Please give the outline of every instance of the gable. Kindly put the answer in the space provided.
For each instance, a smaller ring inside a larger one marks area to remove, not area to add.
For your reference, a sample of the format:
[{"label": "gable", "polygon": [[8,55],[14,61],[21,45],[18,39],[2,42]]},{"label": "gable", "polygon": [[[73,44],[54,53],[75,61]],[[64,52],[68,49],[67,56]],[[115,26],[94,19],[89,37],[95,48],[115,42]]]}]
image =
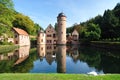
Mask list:
[{"label": "gable", "polygon": [[48,33],[56,33],[55,29],[53,28],[51,24],[47,27],[47,28],[45,32]]}]

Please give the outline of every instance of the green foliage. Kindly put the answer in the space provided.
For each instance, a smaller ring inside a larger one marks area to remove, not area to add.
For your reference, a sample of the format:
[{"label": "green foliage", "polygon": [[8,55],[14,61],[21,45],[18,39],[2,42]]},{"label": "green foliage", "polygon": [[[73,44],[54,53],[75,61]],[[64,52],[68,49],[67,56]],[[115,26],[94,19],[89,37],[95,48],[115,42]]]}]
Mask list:
[{"label": "green foliage", "polygon": [[35,29],[37,28],[34,28],[34,23],[29,17],[19,13],[15,15],[15,20],[13,22],[13,26],[16,27],[20,28],[26,31],[30,34],[33,34],[36,30]]},{"label": "green foliage", "polygon": [[12,0],[0,0],[0,4],[3,4],[6,8],[10,8],[8,9],[14,10],[14,4]]},{"label": "green foliage", "polygon": [[113,10],[114,13],[116,17],[118,17],[120,20],[120,3],[118,3]]},{"label": "green foliage", "polygon": [[86,31],[84,31],[82,32],[83,36],[84,39],[87,40],[91,41],[92,40],[99,40],[101,33],[101,31],[98,25],[91,23],[90,22],[87,26],[87,27]]},{"label": "green foliage", "polygon": [[22,29],[26,31],[30,34],[32,35],[36,35],[38,31],[38,30],[43,29],[38,25],[40,24],[35,23],[34,25],[34,23],[29,17],[24,15],[20,13],[17,13],[15,16],[15,20],[12,22],[14,27],[17,27]]},{"label": "green foliage", "polygon": [[119,26],[119,20],[116,16],[115,18],[115,13],[114,15],[113,11],[107,10],[108,11],[104,11],[106,12],[104,13],[101,27],[102,33],[102,37],[105,38],[110,38],[119,37],[120,35],[119,31],[120,33],[119,29],[120,30],[118,26]]},{"label": "green foliage", "polygon": [[11,37],[13,34],[11,30],[12,27],[17,27],[22,29],[26,31],[30,34],[32,35],[36,35],[38,31],[41,27],[37,24],[35,23],[34,25],[34,23],[29,17],[19,13],[20,12],[15,11],[14,8],[14,4],[12,0],[0,0],[0,36],[4,36],[2,35],[5,34],[9,37]]},{"label": "green foliage", "polygon": [[[89,35],[91,35],[91,39],[93,35],[96,35],[96,38],[98,36],[99,37],[100,36],[101,39],[106,39],[107,37],[107,39],[111,38],[109,39],[118,38],[120,37],[120,3],[118,3],[113,10],[106,10],[103,15],[104,16],[99,15],[94,18],[91,19],[85,22],[81,23],[80,24],[85,27],[88,27],[90,22],[91,23],[92,23],[96,25],[99,25],[100,30],[101,29],[101,35],[98,35],[94,32],[93,31],[89,33],[86,32],[87,30],[82,31],[82,38],[88,36]],[[99,33],[100,34],[99,32],[96,33]],[[86,33],[86,36],[85,35]]]},{"label": "green foliage", "polygon": [[4,5],[0,4],[0,24],[7,25],[5,26],[10,26],[11,27],[12,26],[12,22],[14,19],[14,12],[11,10],[5,7]]},{"label": "green foliage", "polygon": [[14,44],[6,41],[0,41],[0,45],[11,45]]},{"label": "green foliage", "polygon": [[39,30],[43,30],[43,29],[39,24],[35,23],[34,26],[34,33],[31,34],[36,35],[37,35],[37,34]]},{"label": "green foliage", "polygon": [[17,48],[18,48],[18,46],[12,45],[4,45],[0,46],[0,54],[1,54],[13,51],[14,50]]},{"label": "green foliage", "polygon": [[72,33],[73,29],[73,27],[69,27],[69,29],[68,27],[66,32],[68,33]]}]

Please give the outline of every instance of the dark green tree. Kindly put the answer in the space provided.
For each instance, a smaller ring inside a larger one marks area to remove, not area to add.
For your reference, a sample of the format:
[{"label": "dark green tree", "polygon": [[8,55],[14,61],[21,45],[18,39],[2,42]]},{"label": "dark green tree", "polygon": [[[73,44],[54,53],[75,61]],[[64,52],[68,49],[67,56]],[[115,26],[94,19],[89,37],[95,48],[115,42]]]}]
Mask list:
[{"label": "dark green tree", "polygon": [[105,38],[114,38],[119,37],[119,33],[115,30],[117,30],[117,26],[119,26],[119,19],[115,17],[114,13],[110,10],[106,10],[108,11],[104,11],[106,12],[104,13],[101,27],[102,33],[102,37]]},{"label": "dark green tree", "polygon": [[93,24],[94,23],[89,23],[87,28],[85,34],[84,38],[90,41],[93,40],[99,40],[101,33],[101,29],[100,31],[99,25]]},{"label": "dark green tree", "polygon": [[29,17],[19,13],[15,15],[15,20],[13,22],[13,26],[16,27],[20,28],[26,31],[30,34],[32,34],[36,32],[35,28],[34,27],[34,23]]}]

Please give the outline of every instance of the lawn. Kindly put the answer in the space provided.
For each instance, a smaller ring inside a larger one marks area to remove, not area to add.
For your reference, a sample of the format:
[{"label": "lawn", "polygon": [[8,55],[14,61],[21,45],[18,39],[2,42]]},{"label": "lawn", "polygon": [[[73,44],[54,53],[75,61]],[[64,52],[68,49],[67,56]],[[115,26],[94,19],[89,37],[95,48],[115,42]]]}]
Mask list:
[{"label": "lawn", "polygon": [[0,74],[0,80],[120,80],[120,75],[118,74],[113,74],[101,75],[97,76],[82,74],[36,74],[22,73],[24,74],[17,73],[13,74],[9,73],[11,74],[7,73],[3,73],[5,74]]}]

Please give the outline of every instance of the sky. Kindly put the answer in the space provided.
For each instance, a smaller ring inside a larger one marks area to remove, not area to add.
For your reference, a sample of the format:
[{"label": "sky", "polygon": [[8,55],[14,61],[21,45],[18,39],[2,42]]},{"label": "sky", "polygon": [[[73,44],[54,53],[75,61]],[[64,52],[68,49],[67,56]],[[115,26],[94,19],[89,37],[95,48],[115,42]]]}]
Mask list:
[{"label": "sky", "polygon": [[76,23],[79,24],[81,22],[83,22],[89,20],[91,18],[93,18],[98,15],[103,15],[104,11],[108,9],[110,9],[110,10],[114,8],[119,1],[120,3],[120,0],[13,0],[15,6],[15,10],[19,12],[24,14],[25,15],[30,17],[34,22],[39,24],[42,28],[46,29],[49,24],[52,24],[54,27],[54,25],[57,21],[57,17],[60,12],[63,12],[67,17],[67,27],[69,27]]}]

